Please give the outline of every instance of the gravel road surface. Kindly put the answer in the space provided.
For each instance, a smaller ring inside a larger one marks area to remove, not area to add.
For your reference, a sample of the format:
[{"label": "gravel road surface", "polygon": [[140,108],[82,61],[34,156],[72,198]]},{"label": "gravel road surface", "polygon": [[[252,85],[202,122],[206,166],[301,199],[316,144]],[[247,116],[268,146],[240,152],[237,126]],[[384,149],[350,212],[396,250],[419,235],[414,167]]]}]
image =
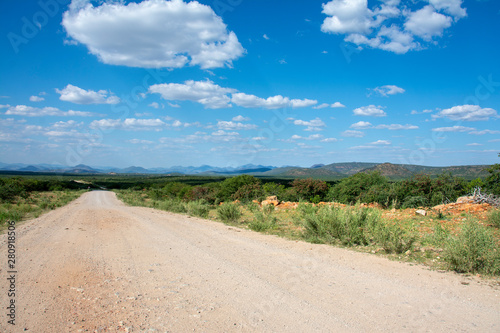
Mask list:
[{"label": "gravel road surface", "polygon": [[283,332],[500,332],[500,287],[456,274],[431,271],[423,267],[390,261],[380,257],[327,246],[287,240],[227,226],[223,224],[141,207],[129,207],[120,202],[112,192],[96,191],[87,193],[68,205],[16,226],[15,326],[8,324],[9,288],[7,265],[7,234],[0,235],[0,304],[1,308],[0,332]]}]

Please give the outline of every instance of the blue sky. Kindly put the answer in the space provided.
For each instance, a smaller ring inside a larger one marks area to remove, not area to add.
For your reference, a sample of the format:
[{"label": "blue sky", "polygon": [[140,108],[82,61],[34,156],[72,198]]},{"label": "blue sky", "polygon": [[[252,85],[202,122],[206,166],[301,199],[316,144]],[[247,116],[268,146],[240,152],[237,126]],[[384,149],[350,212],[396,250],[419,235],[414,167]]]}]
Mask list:
[{"label": "blue sky", "polygon": [[53,0],[27,1],[5,0],[0,3],[1,26],[0,99],[0,163],[44,163],[69,165],[166,167],[176,165],[240,166],[247,163],[279,166],[358,161],[403,163],[437,166],[497,163],[500,143],[500,2],[483,0],[373,0],[293,1],[226,0],[188,2],[179,0],[119,1]]}]

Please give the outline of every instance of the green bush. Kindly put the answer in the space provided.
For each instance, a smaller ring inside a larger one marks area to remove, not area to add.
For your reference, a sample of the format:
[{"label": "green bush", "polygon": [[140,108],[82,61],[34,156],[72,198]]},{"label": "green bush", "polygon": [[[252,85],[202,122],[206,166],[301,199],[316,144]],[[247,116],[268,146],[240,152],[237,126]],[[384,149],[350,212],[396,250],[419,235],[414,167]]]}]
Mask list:
[{"label": "green bush", "polygon": [[198,201],[192,201],[188,203],[187,204],[187,211],[189,215],[196,216],[203,218],[208,218],[208,216],[210,211],[210,207],[204,200],[200,200]]},{"label": "green bush", "polygon": [[367,245],[370,237],[368,231],[372,229],[372,225],[378,223],[379,216],[373,209],[355,207],[345,208],[339,208],[324,206],[319,209],[315,214],[308,214],[304,216],[304,223],[306,230],[306,238],[316,238],[321,239],[329,243],[333,243],[338,240],[345,245]]},{"label": "green bush", "polygon": [[274,215],[275,207],[272,205],[264,205],[263,207],[254,211],[254,216],[253,220],[249,223],[249,228],[255,231],[260,231],[260,232],[275,228],[277,225],[277,219]]},{"label": "green bush", "polygon": [[382,246],[385,251],[389,253],[403,253],[411,249],[416,239],[415,235],[412,233],[404,230],[397,225],[381,222],[376,224],[372,230],[374,242]]},{"label": "green bush", "polygon": [[187,204],[175,199],[168,199],[163,201],[159,201],[156,203],[158,208],[162,210],[169,211],[175,213],[187,213],[188,211]]},{"label": "green bush", "polygon": [[452,269],[458,272],[479,273],[495,275],[500,274],[500,250],[491,230],[474,221],[467,221],[462,227],[460,234],[455,237],[450,237],[446,243],[445,254],[444,258],[449,264]]},{"label": "green bush", "polygon": [[293,191],[298,199],[299,200],[306,200],[310,202],[316,201],[316,203],[322,201],[326,196],[328,192],[329,188],[328,184],[326,182],[319,180],[315,180],[311,178],[306,179],[296,179],[291,183]]},{"label": "green bush", "polygon": [[242,215],[240,208],[237,204],[231,203],[225,203],[217,207],[216,214],[217,212],[217,217],[225,223],[234,223],[238,221],[238,220]]},{"label": "green bush", "polygon": [[[358,173],[342,180],[330,189],[329,194],[329,200],[347,204],[353,204],[359,201],[362,202],[377,202],[381,203],[389,200],[386,196],[388,192],[388,187],[389,187],[387,178],[381,175],[380,172],[373,172],[369,173]],[[371,187],[375,187],[371,192],[370,191]]]},{"label": "green bush", "polygon": [[498,228],[500,228],[500,209],[495,209],[490,212],[488,216],[488,222],[494,226]]},{"label": "green bush", "polygon": [[428,207],[428,200],[423,196],[412,196],[406,198],[402,206],[403,209],[410,208]]}]

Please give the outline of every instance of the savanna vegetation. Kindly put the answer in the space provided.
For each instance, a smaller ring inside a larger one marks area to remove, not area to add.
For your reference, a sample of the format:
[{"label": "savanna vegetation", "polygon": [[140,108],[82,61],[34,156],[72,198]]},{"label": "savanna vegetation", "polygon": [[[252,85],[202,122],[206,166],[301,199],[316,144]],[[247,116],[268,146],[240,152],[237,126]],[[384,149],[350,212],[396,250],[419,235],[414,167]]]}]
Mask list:
[{"label": "savanna vegetation", "polygon": [[[500,195],[500,164],[490,167],[488,177],[471,181],[445,174],[434,177],[422,174],[398,181],[392,181],[377,172],[359,173],[338,181],[326,181],[314,179],[281,179],[259,178],[247,175],[231,177],[161,176],[134,176],[86,175],[13,177],[9,176],[0,177],[0,224],[10,219],[17,220],[38,215],[45,211],[62,205],[77,197],[86,190],[99,189],[113,189],[121,200],[131,205],[142,206],[221,221],[225,223],[295,239],[352,247],[364,251],[384,254],[402,260],[415,261],[439,268],[446,268],[461,272],[500,275],[500,211],[492,210],[486,222],[467,215],[463,216],[459,225],[449,226],[442,222],[449,218],[439,211],[424,217],[413,216],[398,220],[383,216],[380,209],[363,207],[362,203],[377,203],[381,208],[398,209],[429,207],[454,201],[459,197],[473,192],[475,188],[481,187],[483,192]],[[278,201],[300,202],[297,209],[278,210],[272,205],[258,205],[261,201],[270,196],[275,196]],[[344,206],[318,204],[332,202],[348,205]]]}]

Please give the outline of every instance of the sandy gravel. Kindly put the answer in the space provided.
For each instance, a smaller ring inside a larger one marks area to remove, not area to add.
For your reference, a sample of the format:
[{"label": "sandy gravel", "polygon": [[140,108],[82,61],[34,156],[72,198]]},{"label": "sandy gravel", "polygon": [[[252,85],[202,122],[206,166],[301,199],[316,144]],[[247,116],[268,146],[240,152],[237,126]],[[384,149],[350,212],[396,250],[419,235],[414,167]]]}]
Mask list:
[{"label": "sandy gravel", "polygon": [[286,240],[235,228],[214,222],[151,209],[125,206],[111,192],[95,191],[87,193],[69,205],[17,226],[17,237],[16,326],[8,325],[6,313],[8,284],[6,271],[7,253],[5,234],[0,237],[0,305],[3,309],[0,321],[0,332],[202,332],[327,332],[445,332],[500,332],[500,289],[453,273],[440,273],[374,256],[326,246]]}]

